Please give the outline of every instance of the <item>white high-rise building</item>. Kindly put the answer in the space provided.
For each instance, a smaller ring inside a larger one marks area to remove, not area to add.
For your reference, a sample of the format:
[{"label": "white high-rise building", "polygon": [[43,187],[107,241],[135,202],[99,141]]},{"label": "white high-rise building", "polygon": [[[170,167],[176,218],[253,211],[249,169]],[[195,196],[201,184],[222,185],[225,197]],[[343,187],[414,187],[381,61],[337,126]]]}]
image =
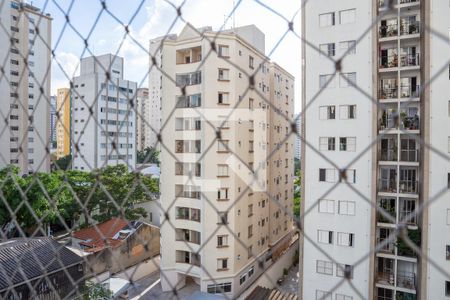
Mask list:
[{"label": "white high-rise building", "polygon": [[[224,293],[233,298],[241,293],[288,247],[292,237],[292,221],[286,212],[293,210],[294,137],[285,138],[291,128],[286,118],[292,121],[294,106],[294,78],[277,64],[271,63],[265,55],[265,36],[254,24],[217,33],[209,27],[195,29],[188,23],[179,35],[164,41],[161,55],[164,74],[161,78],[162,122],[165,126],[162,133],[164,147],[161,147],[161,204],[171,223],[161,216],[161,247],[163,255],[161,261],[161,282],[163,290],[168,291],[181,287],[192,280],[199,285],[199,290],[210,293]],[[215,40],[217,52],[212,51],[210,40]],[[254,74],[252,82],[247,74]]]},{"label": "white high-rise building", "polygon": [[301,140],[299,136],[299,135],[301,131],[301,118],[300,114],[296,114],[294,117],[296,124],[296,128],[298,135],[295,136],[295,158],[299,159],[300,161],[301,155]]},{"label": "white high-rise building", "polygon": [[109,54],[104,55],[87,57],[81,60],[80,76],[74,77],[72,83],[71,98],[72,104],[71,108],[72,114],[71,124],[73,162],[72,168],[76,170],[91,170],[109,165],[126,164],[131,171],[135,168],[136,150],[136,116],[133,108],[136,102],[137,83],[124,79],[123,68],[123,58]]},{"label": "white high-rise building", "polygon": [[[300,287],[303,299],[372,299],[383,300],[406,299],[445,299],[450,296],[450,279],[439,268],[450,274],[450,207],[447,190],[450,186],[450,164],[447,155],[450,151],[450,40],[450,7],[448,1],[401,0],[385,1],[381,0],[343,1],[318,0],[307,2],[303,11],[303,37],[310,43],[320,49],[321,53],[306,44],[303,49],[303,110],[302,129],[305,138],[319,153],[303,145],[302,150],[302,207],[304,232],[310,239],[302,239],[301,260],[302,270]],[[429,262],[407,246],[394,232],[400,228],[435,264]],[[360,295],[347,282],[336,286],[346,276]]]},{"label": "white high-rise building", "polygon": [[147,123],[151,121],[147,118],[150,109],[149,96],[148,88],[138,88],[137,92],[136,101],[136,150],[143,151],[148,145],[147,140],[149,135],[148,131],[151,130]]},{"label": "white high-rise building", "polygon": [[52,20],[49,15],[43,15],[39,9],[20,1],[3,1],[0,16],[3,28],[0,32],[0,59],[2,66],[0,85],[0,129],[0,168],[10,165],[19,166],[21,173],[26,174],[38,171],[49,171],[50,167],[50,88],[50,79],[51,51],[48,47],[51,43],[51,24]]}]

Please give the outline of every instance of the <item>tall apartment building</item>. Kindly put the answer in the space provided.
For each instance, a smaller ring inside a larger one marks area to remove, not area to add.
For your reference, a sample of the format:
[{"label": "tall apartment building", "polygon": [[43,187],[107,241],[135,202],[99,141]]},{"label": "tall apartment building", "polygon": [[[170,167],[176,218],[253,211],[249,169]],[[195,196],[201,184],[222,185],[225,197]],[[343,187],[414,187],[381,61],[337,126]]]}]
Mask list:
[{"label": "tall apartment building", "polygon": [[[162,68],[175,82],[165,76],[161,76],[162,122],[165,126],[162,133],[164,147],[161,148],[161,204],[171,223],[161,220],[161,246],[163,255],[161,261],[161,281],[163,290],[169,291],[183,286],[192,280],[199,285],[199,290],[210,293],[225,293],[234,298],[245,290],[289,244],[292,236],[292,221],[285,212],[293,210],[293,173],[294,137],[285,138],[291,126],[284,118],[292,119],[294,103],[294,77],[274,63],[270,63],[265,55],[265,38],[263,33],[253,25],[215,33],[210,27],[195,29],[188,24],[179,35],[164,41],[162,49]],[[247,74],[254,74],[252,88],[247,91],[250,81]],[[209,54],[213,38],[217,46],[216,51]],[[267,158],[275,149],[279,149],[271,157]]]},{"label": "tall apartment building", "polygon": [[57,90],[56,111],[58,116],[56,124],[56,140],[57,148],[56,155],[57,159],[61,158],[70,154],[71,148],[71,133],[70,135],[71,127],[71,103],[70,88],[61,88]]},{"label": "tall apartment building", "polygon": [[10,164],[19,167],[22,173],[26,174],[38,171],[48,171],[50,167],[50,156],[46,149],[50,149],[50,77],[51,51],[46,47],[51,44],[51,24],[52,20],[49,15],[43,15],[38,8],[18,1],[4,1],[0,14],[4,29],[0,33],[0,59],[2,66],[2,74],[0,82],[0,112],[2,116],[0,122],[0,168]]},{"label": "tall apartment building", "polygon": [[[301,140],[298,134],[295,137],[295,158],[296,158],[300,160],[301,156]],[[296,123],[296,129],[299,134],[300,134],[301,130],[301,118],[300,114],[296,114],[294,117],[294,119]]]},{"label": "tall apartment building", "polygon": [[[123,58],[110,54],[98,56],[92,56],[81,59],[80,75],[72,79],[73,87],[71,91],[72,135],[73,161],[72,168],[79,170],[89,170],[103,167],[109,165],[126,164],[132,171],[135,167],[136,151],[135,147],[136,117],[132,106],[135,102],[137,83],[124,79],[123,68]],[[106,75],[107,71],[109,75],[109,80]]]},{"label": "tall apartment building", "polygon": [[[302,220],[305,233],[312,241],[302,239],[301,262],[303,266],[301,289],[303,299],[358,299],[362,298],[383,300],[400,299],[445,299],[450,296],[450,278],[437,267],[450,272],[450,205],[446,199],[450,185],[450,166],[447,155],[450,151],[450,78],[449,53],[450,7],[447,1],[400,0],[388,1],[341,1],[321,0],[308,2],[303,11],[303,37],[319,49],[321,53],[305,45],[303,49],[303,109],[307,107],[302,123],[304,136],[326,159],[304,145],[302,149],[303,197],[302,212],[306,214]],[[401,229],[435,264],[424,259],[395,236],[395,229]],[[347,282],[332,290],[345,275],[361,294],[357,295]],[[330,58],[337,60],[347,53],[336,69]],[[313,244],[335,259],[337,264],[316,248]],[[321,90],[321,94],[314,100],[314,95]],[[433,199],[433,203],[418,210]],[[379,18],[373,27],[371,22]],[[432,150],[423,145],[431,145]]]},{"label": "tall apartment building", "polygon": [[147,117],[149,113],[150,106],[149,99],[149,93],[148,88],[138,88],[137,92],[136,101],[136,150],[142,151],[148,146],[146,142],[146,138],[149,134],[148,131],[151,130],[149,126],[150,121]]},{"label": "tall apartment building", "polygon": [[55,149],[56,147],[56,125],[57,121],[56,110],[56,96],[51,96],[50,99],[50,141],[51,149]]}]

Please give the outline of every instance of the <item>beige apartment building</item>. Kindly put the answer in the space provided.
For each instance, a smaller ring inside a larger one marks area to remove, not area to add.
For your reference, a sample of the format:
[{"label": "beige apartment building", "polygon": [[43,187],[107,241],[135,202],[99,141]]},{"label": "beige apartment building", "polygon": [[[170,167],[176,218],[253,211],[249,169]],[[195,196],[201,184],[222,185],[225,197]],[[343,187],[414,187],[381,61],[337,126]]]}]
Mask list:
[{"label": "beige apartment building", "polygon": [[5,1],[0,12],[0,17],[5,28],[0,33],[0,59],[2,66],[2,73],[0,83],[0,122],[0,168],[10,165],[17,166],[22,174],[32,173],[38,171],[50,171],[50,156],[46,150],[51,148],[50,137],[50,77],[51,51],[47,48],[51,43],[51,15],[44,15],[38,8],[21,1]]},{"label": "beige apartment building", "polygon": [[[225,293],[230,297],[238,296],[288,247],[292,237],[292,221],[289,213],[293,208],[294,134],[289,136],[294,108],[294,77],[265,56],[265,38],[263,33],[253,25],[215,32],[209,27],[195,29],[188,24],[179,35],[163,42],[162,55],[163,72],[175,80],[163,75],[161,85],[163,137],[161,152],[161,206],[167,213],[161,220],[161,281],[163,290],[170,291],[195,281],[201,291],[211,293]],[[210,46],[214,39],[216,52]]]},{"label": "beige apartment building", "polygon": [[149,93],[148,88],[137,88],[136,103],[136,151],[142,151],[149,146],[146,142],[148,138],[149,131],[151,131],[148,115],[150,110],[151,110],[149,102]]},{"label": "beige apartment building", "polygon": [[56,136],[57,148],[56,153],[57,159],[59,159],[70,154],[71,148],[70,134],[71,122],[71,107],[70,88],[61,88],[57,90],[56,107],[57,116],[56,127]]}]

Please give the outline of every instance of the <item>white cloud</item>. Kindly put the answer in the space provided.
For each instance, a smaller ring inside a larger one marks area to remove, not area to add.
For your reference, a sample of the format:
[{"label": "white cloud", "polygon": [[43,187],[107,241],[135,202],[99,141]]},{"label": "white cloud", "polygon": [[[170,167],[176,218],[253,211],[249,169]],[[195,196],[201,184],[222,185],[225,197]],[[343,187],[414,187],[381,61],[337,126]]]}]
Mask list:
[{"label": "white cloud", "polygon": [[55,59],[52,60],[52,94],[56,96],[56,89],[64,87],[69,87],[69,83],[71,78],[79,74],[79,57],[72,53],[68,52],[56,52]]}]

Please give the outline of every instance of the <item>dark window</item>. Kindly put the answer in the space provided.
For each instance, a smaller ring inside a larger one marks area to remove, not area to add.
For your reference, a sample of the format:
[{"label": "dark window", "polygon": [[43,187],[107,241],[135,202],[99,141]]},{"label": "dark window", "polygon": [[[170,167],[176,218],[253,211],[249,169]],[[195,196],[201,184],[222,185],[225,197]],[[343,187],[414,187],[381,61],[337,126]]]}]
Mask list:
[{"label": "dark window", "polygon": [[326,169],[319,169],[319,181],[324,181],[322,182],[326,181]]},{"label": "dark window", "polygon": [[450,281],[446,281],[445,284],[445,296],[450,296]]}]

